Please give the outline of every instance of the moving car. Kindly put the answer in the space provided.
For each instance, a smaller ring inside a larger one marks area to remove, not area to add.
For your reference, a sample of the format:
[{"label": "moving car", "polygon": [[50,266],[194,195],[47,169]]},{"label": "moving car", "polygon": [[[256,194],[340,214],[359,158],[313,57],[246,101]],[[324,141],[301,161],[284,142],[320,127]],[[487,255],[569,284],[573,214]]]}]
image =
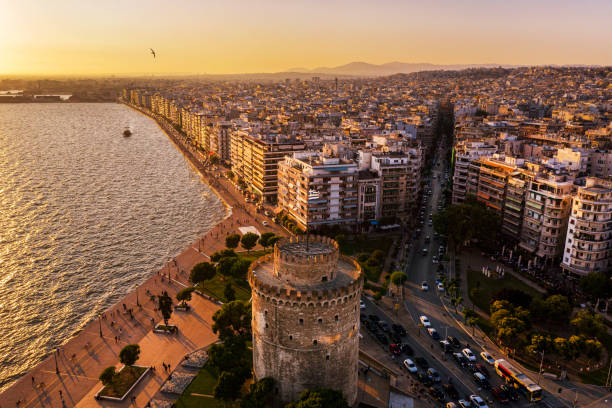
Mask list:
[{"label": "moving car", "polygon": [[470,400],[474,407],[479,408],[488,408],[487,404],[485,402],[480,396],[476,395],[470,395]]},{"label": "moving car", "polygon": [[433,382],[439,382],[441,381],[439,373],[434,368],[430,367],[429,369],[428,367],[427,373],[430,378]]},{"label": "moving car", "polygon": [[389,351],[394,355],[400,355],[401,353],[401,347],[397,344],[390,344],[389,347]]},{"label": "moving car", "polygon": [[444,400],[444,396],[443,392],[439,389],[434,387],[429,387],[428,392],[433,398],[439,401],[443,402]]},{"label": "moving car", "polygon": [[454,337],[452,336],[448,336],[447,339],[451,345],[455,348],[460,348],[461,346],[460,342]]},{"label": "moving car", "polygon": [[436,329],[432,327],[431,327],[427,329],[429,335],[435,340],[439,340],[440,338],[440,337]]},{"label": "moving car", "polygon": [[387,322],[383,320],[379,320],[377,324],[380,329],[387,333],[390,332],[390,327]]},{"label": "moving car", "polygon": [[360,309],[365,309],[366,307],[366,305],[364,301],[362,299],[360,302]]},{"label": "moving car", "polygon": [[437,284],[437,287],[438,291],[443,292],[445,291],[443,290],[445,290],[443,285],[441,282]]},{"label": "moving car", "polygon": [[439,341],[440,346],[445,353],[447,352],[451,352],[452,351],[452,347],[448,341],[446,340],[443,340]]},{"label": "moving car", "polygon": [[424,327],[429,328],[427,327],[431,327],[431,324],[427,316],[422,315],[421,317],[420,315],[420,321]]},{"label": "moving car", "polygon": [[434,255],[432,259],[432,263],[435,264],[439,263],[438,262],[437,256]]},{"label": "moving car", "polygon": [[504,404],[509,402],[510,400],[507,394],[503,389],[502,387],[498,386],[497,387],[493,387],[491,390],[493,397],[501,403]]},{"label": "moving car", "polygon": [[417,373],[418,369],[415,364],[411,359],[405,359],[403,363],[405,368],[411,373],[413,374]]},{"label": "moving car", "polygon": [[485,366],[481,364],[477,363],[474,364],[475,369],[487,378],[489,378],[489,373]]},{"label": "moving car", "polygon": [[406,335],[406,331],[403,327],[402,325],[393,323],[392,326],[391,325],[393,331],[401,336],[405,336]]},{"label": "moving car", "polygon": [[489,364],[492,365],[495,363],[495,360],[488,352],[484,351],[480,353],[481,358]]},{"label": "moving car", "polygon": [[513,387],[507,384],[503,384],[499,387],[506,393],[506,395],[510,401],[518,401],[519,399],[519,394],[517,390]]},{"label": "moving car", "polygon": [[490,385],[486,377],[479,372],[477,372],[473,374],[473,378],[476,383],[477,384],[482,388],[486,390],[490,389]]},{"label": "moving car", "polygon": [[475,362],[476,360],[476,358],[472,351],[468,348],[464,348],[462,351],[462,354],[471,362]]},{"label": "moving car", "polygon": [[467,358],[460,353],[453,353],[453,357],[454,359],[460,366],[465,367],[467,366],[468,362]]},{"label": "moving car", "polygon": [[433,382],[425,372],[418,372],[417,375],[418,380],[423,384],[423,385],[428,386],[432,385]]},{"label": "moving car", "polygon": [[461,408],[471,408],[472,406],[471,402],[468,401],[463,399],[459,399],[461,400],[458,400],[458,403]]},{"label": "moving car", "polygon": [[426,291],[428,291],[429,287],[427,282],[425,281],[423,281],[421,285],[421,290]]},{"label": "moving car", "polygon": [[404,353],[411,356],[414,353],[413,350],[408,344],[403,343],[399,345],[403,354]]}]

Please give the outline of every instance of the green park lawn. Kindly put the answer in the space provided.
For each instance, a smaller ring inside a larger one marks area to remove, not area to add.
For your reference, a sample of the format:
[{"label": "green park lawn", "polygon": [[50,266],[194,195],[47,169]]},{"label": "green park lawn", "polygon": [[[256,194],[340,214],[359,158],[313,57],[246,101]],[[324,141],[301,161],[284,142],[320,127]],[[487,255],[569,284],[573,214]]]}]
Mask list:
[{"label": "green park lawn", "polygon": [[[205,366],[198,374],[176,402],[174,406],[178,408],[232,408],[240,406],[238,402],[228,402],[225,406],[223,401],[212,398],[214,388],[217,382],[217,375],[214,369],[210,368],[209,366]],[[205,395],[207,397],[194,395],[193,394]]]},{"label": "green park lawn", "polygon": [[117,375],[111,384],[104,386],[100,393],[101,396],[121,398],[147,369],[146,367],[132,366],[125,366]]},{"label": "green park lawn", "polygon": [[225,277],[217,273],[212,279],[202,282],[198,287],[202,292],[219,300],[225,303],[227,300],[224,294],[225,287],[227,283],[231,283],[236,295],[236,300],[249,300],[251,296],[251,291],[247,281],[239,281],[232,277]]},{"label": "green park lawn", "polygon": [[[530,286],[519,280],[510,274],[506,274],[502,279],[487,278],[480,271],[468,269],[467,273],[468,285],[468,293],[473,304],[488,314],[491,297],[498,291],[503,288],[516,289],[520,290],[528,294],[534,298],[542,297],[541,293]],[[478,293],[472,297],[472,289],[478,287]]]}]

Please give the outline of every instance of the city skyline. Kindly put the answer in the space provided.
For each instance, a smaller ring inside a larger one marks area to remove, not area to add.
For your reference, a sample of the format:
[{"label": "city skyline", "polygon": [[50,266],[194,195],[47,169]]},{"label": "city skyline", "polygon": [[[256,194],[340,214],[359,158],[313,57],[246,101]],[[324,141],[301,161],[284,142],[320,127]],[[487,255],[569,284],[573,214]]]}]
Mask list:
[{"label": "city skyline", "polygon": [[[601,51],[612,47],[607,18],[612,12],[612,4],[599,0],[578,3],[570,1],[502,4],[475,0],[458,4],[444,0],[429,4],[387,1],[370,4],[355,4],[344,1],[314,2],[295,1],[288,4],[274,0],[253,5],[242,1],[230,3],[183,1],[171,8],[159,1],[101,4],[68,0],[53,3],[33,2],[22,4],[1,0],[3,14],[0,18],[0,75],[9,75],[200,74],[238,74],[288,71],[298,67],[311,70],[320,67],[332,67],[356,61],[380,64],[392,62],[447,64],[554,65],[611,65],[612,57]],[[157,57],[153,58],[148,48],[156,49]]]}]

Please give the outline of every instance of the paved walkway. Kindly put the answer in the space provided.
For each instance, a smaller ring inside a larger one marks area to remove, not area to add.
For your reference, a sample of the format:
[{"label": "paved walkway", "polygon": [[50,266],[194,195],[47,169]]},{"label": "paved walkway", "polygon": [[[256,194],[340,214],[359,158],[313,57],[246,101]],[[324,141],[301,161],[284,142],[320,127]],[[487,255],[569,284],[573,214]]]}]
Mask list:
[{"label": "paved walkway", "polygon": [[[254,206],[245,203],[243,197],[227,180],[208,170],[186,151],[182,150],[186,157],[218,194],[228,208],[228,216],[202,237],[193,242],[186,250],[104,314],[102,318],[91,322],[80,332],[12,385],[0,395],[0,407],[97,407],[104,406],[125,407],[130,406],[129,400],[122,403],[97,401],[92,397],[101,387],[98,377],[103,369],[112,365],[119,367],[118,353],[126,344],[137,343],[141,346],[141,356],[137,364],[156,367],[155,372],[144,380],[130,395],[136,395],[136,406],[143,408],[161,386],[167,375],[163,370],[162,363],[170,364],[171,372],[186,354],[208,345],[217,340],[211,328],[212,315],[220,306],[196,295],[191,300],[192,312],[174,312],[170,321],[179,326],[179,334],[174,336],[159,335],[152,332],[153,324],[161,322],[161,315],[156,309],[157,302],[150,299],[148,294],[156,295],[165,289],[173,299],[178,291],[189,285],[187,281],[189,272],[195,263],[209,260],[208,255],[225,247],[225,236],[238,231],[238,227],[252,225],[257,227],[260,232],[270,231],[286,236],[286,232],[263,215],[256,212]],[[185,148],[177,143],[177,149]],[[264,227],[263,220],[270,224]],[[128,313],[131,308],[133,317]]]}]

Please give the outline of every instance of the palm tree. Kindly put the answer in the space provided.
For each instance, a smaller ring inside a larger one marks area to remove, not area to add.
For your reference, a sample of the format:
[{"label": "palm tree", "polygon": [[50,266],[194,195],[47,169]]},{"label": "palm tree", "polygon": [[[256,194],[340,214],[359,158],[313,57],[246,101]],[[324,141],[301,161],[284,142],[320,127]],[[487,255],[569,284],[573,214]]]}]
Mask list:
[{"label": "palm tree", "polygon": [[455,297],[451,298],[451,303],[454,307],[455,309],[456,314],[457,312],[457,308],[463,301],[463,299],[460,295],[459,297]]}]

